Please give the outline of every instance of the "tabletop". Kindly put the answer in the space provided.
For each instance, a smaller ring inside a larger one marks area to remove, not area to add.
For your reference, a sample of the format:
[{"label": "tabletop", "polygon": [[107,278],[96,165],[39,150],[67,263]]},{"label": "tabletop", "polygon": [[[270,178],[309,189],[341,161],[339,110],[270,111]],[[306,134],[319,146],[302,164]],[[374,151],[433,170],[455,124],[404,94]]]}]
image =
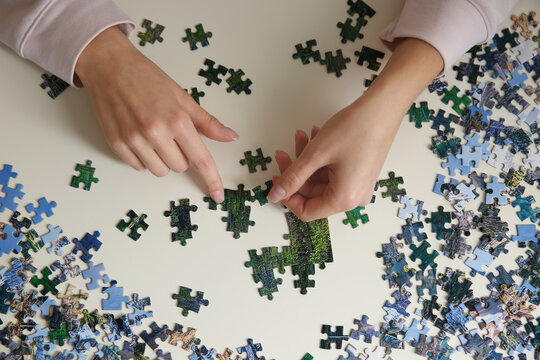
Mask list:
[{"label": "tabletop", "polygon": [[[203,107],[239,133],[241,139],[229,144],[203,139],[213,156],[234,205],[216,205],[206,200],[202,182],[194,171],[157,178],[147,172],[136,172],[117,158],[107,144],[84,89],[67,88],[53,100],[41,86],[44,70],[20,58],[5,46],[0,46],[2,80],[1,99],[3,169],[0,173],[3,196],[0,218],[11,241],[15,236],[11,225],[31,220],[22,230],[15,253],[5,244],[1,261],[2,315],[4,330],[33,319],[41,328],[23,330],[11,340],[35,339],[40,330],[49,327],[49,341],[57,345],[48,355],[74,346],[62,345],[62,325],[65,307],[49,308],[52,300],[73,305],[74,296],[59,296],[68,291],[89,292],[79,300],[89,312],[114,314],[93,336],[99,346],[77,349],[80,360],[97,351],[100,357],[129,359],[130,340],[147,345],[144,354],[150,358],[198,359],[223,358],[227,347],[249,359],[306,359],[383,358],[386,346],[394,359],[439,358],[470,359],[474,352],[494,352],[533,355],[532,348],[517,343],[538,341],[540,333],[527,334],[538,315],[537,235],[539,226],[531,196],[540,197],[539,123],[538,62],[499,40],[464,55],[461,61],[485,66],[477,81],[457,80],[462,70],[450,70],[440,80],[438,89],[425,90],[405,117],[382,170],[374,201],[359,212],[343,213],[305,225],[279,204],[266,203],[252,191],[279,173],[274,156],[275,149],[293,150],[293,131],[320,125],[363,93],[377,71],[358,64],[355,53],[365,46],[383,52],[382,67],[391,55],[376,35],[400,12],[402,1],[368,1],[376,13],[360,28],[364,38],[342,43],[338,24],[356,18],[345,1],[306,0],[265,2],[241,0],[199,2],[120,0],[115,1],[139,25],[130,39],[138,48],[184,88],[205,92],[199,100]],[[228,92],[229,81],[207,86],[199,73],[207,58],[232,70],[241,69],[252,82],[247,92]],[[315,38],[320,55],[341,49],[343,56],[351,59],[339,78],[313,59],[304,65],[294,48]],[[70,186],[77,164],[83,171],[88,160],[95,171],[88,191]],[[187,338],[191,327],[210,354],[195,354],[181,341],[174,347],[169,339]],[[145,18],[163,27],[161,42],[138,36]],[[481,57],[497,48],[509,56],[508,73]],[[185,30],[196,32],[197,23],[213,35],[192,51]],[[267,160],[252,173],[241,162],[248,150],[255,156],[259,147]],[[485,89],[493,87],[501,95],[515,88],[518,98],[513,108],[499,95],[486,105]],[[511,14],[540,12],[538,1],[522,0]],[[32,290],[44,290],[48,286],[59,291],[45,302],[29,295]],[[534,27],[535,40],[528,41],[521,35],[509,36],[532,49],[539,49],[539,27]],[[65,340],[78,345],[83,337],[73,322]],[[32,211],[42,212],[52,200],[57,204],[41,221]],[[510,17],[498,28],[519,34]],[[122,328],[122,314],[141,314],[139,325],[132,315]],[[26,193],[9,205],[6,200],[19,190]],[[433,305],[434,318],[422,314],[423,307]],[[33,306],[41,311],[20,317],[23,310]],[[53,271],[48,278],[38,273],[47,267]],[[238,231],[227,231],[227,218]],[[453,99],[452,86],[458,86],[459,96]],[[74,316],[83,325],[81,309]],[[134,341],[127,329],[142,337]],[[469,166],[458,155],[468,154]],[[438,110],[446,111],[446,126]],[[170,226],[176,214],[178,228]],[[101,243],[98,251],[86,248]],[[177,299],[190,311],[177,307]],[[17,283],[27,291],[17,293]],[[21,214],[12,219],[14,207]],[[2,345],[9,344],[3,331]],[[126,214],[134,211],[133,223]],[[116,227],[123,220],[124,232]]]}]

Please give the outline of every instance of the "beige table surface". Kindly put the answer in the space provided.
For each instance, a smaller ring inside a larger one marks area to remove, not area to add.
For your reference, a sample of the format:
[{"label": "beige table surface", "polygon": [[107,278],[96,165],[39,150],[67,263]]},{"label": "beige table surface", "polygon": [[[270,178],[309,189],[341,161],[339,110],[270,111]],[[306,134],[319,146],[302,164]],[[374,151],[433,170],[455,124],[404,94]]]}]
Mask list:
[{"label": "beige table surface", "polygon": [[[251,219],[257,224],[235,240],[220,219],[226,213],[208,210],[200,180],[191,170],[186,174],[171,174],[158,180],[148,172],[136,172],[119,160],[108,147],[84,90],[70,88],[53,102],[39,86],[42,69],[18,57],[6,47],[0,45],[2,139],[0,146],[3,162],[13,164],[26,193],[24,205],[43,196],[58,202],[54,216],[35,227],[39,234],[45,233],[47,224],[61,225],[68,237],[81,237],[88,231],[100,230],[103,247],[93,258],[95,263],[104,263],[108,274],[124,288],[126,294],[136,293],[151,297],[154,318],[138,328],[139,333],[153,321],[172,327],[175,322],[196,328],[203,343],[221,353],[225,348],[245,345],[247,337],[261,342],[267,359],[299,359],[308,351],[318,359],[336,359],[344,351],[319,349],[320,324],[343,325],[347,331],[353,327],[353,320],[366,313],[377,327],[385,314],[382,306],[393,291],[381,277],[384,272],[382,261],[374,255],[388,239],[399,232],[404,221],[396,216],[399,205],[377,195],[377,202],[368,206],[370,222],[355,229],[343,224],[344,213],[329,218],[334,260],[325,270],[315,270],[316,286],[303,296],[293,285],[293,276],[289,268],[273,301],[259,296],[251,271],[242,264],[249,259],[247,249],[289,245],[282,237],[287,231],[283,208],[277,205],[252,205]],[[139,24],[145,17],[166,26],[163,43],[138,48],[185,88],[197,87],[207,93],[201,102],[207,110],[238,131],[241,139],[228,145],[204,140],[214,156],[226,187],[234,188],[242,182],[248,189],[263,183],[279,171],[274,160],[267,170],[251,174],[239,163],[244,151],[261,147],[268,156],[278,149],[292,150],[294,129],[308,130],[314,125],[321,125],[333,114],[365,91],[364,79],[371,78],[373,72],[356,64],[354,52],[364,45],[384,50],[377,34],[400,11],[401,1],[371,1],[377,12],[365,28],[365,38],[352,43],[341,44],[336,22],[346,20],[346,1],[304,0],[271,2],[239,0],[220,1],[118,0],[118,4]],[[417,129],[405,118],[384,167],[381,179],[391,170],[404,177],[407,194],[415,199],[425,201],[425,209],[435,211],[440,204],[451,211],[451,204],[431,191],[437,173],[447,174],[440,161],[428,148],[434,131],[426,127]],[[206,57],[230,67],[242,68],[253,81],[251,96],[227,94],[225,85],[207,87],[197,74]],[[321,65],[303,65],[291,58],[295,44],[316,38],[322,51],[341,49],[352,61],[340,79],[328,74]],[[172,199],[188,198],[200,208],[191,218],[199,227],[186,247],[170,241],[169,219],[162,216]],[[182,285],[204,292],[211,305],[184,319],[171,296]],[[129,209],[148,214],[149,228],[136,243],[114,227]],[[99,182],[88,192],[69,187],[74,164],[92,159]],[[199,23],[214,33],[210,46],[192,52],[181,40],[185,29]],[[499,263],[515,269],[514,259],[524,251],[511,243],[508,254],[499,256],[489,269],[493,271]],[[517,233],[514,224],[519,222],[513,208],[506,206],[500,212],[510,224],[510,235]],[[488,296],[487,278],[475,276],[473,287],[477,296]],[[431,108],[451,110],[426,89],[419,99],[429,101]],[[462,261],[438,256],[439,271],[448,266],[468,270]],[[539,1],[527,0],[519,3],[513,13],[540,9]],[[410,345],[405,350],[392,353],[394,359],[418,359]],[[38,268],[48,265],[56,258],[42,251],[35,257]],[[89,308],[99,307],[102,295],[94,290],[86,303]],[[434,248],[441,251],[442,242],[436,240],[427,223],[425,229]],[[177,359],[188,358],[185,351],[163,345]],[[416,289],[411,288],[413,304],[409,307],[411,314],[418,307]],[[501,171],[483,164],[479,170],[497,176]],[[468,241],[477,246],[480,232],[474,231]],[[499,112],[512,124],[518,119],[505,112]],[[528,186],[528,192],[540,198],[539,190]],[[450,72],[445,80],[455,84],[455,73]],[[0,214],[0,220],[8,221],[10,211]],[[83,288],[84,281],[80,278],[71,282]],[[362,350],[367,345],[353,340],[353,344]],[[470,357],[458,352],[452,358],[463,359]],[[476,210],[480,198],[467,208]],[[0,260],[6,266],[8,256]],[[450,344],[458,345],[457,337]],[[461,83],[462,90],[470,85]]]}]

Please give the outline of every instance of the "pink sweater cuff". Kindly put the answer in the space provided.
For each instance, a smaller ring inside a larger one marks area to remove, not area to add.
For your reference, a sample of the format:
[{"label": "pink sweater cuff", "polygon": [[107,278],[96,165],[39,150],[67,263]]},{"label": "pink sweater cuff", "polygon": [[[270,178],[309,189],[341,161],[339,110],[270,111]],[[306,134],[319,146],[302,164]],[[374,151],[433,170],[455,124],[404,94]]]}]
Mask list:
[{"label": "pink sweater cuff", "polygon": [[75,66],[81,53],[90,42],[102,31],[113,26],[118,26],[128,37],[135,27],[133,21],[119,8],[111,0],[71,0],[67,1],[54,1],[44,8],[28,30],[20,46],[20,54],[61,78],[74,86],[82,86],[75,76]]},{"label": "pink sweater cuff", "polygon": [[479,10],[467,0],[440,1],[430,0],[407,0],[399,17],[389,24],[379,35],[384,44],[391,50],[397,45],[397,39],[410,37],[420,39],[428,43],[438,50],[444,61],[444,69],[441,74],[447,71],[467,51],[476,44],[487,41],[488,37],[488,30],[486,22]]}]

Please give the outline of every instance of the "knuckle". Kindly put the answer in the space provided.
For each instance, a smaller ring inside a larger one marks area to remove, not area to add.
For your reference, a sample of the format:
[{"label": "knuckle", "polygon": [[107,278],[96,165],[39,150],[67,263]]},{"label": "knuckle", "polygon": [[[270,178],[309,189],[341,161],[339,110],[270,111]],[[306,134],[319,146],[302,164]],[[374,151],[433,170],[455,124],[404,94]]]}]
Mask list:
[{"label": "knuckle", "polygon": [[125,143],[131,146],[135,147],[140,144],[141,140],[141,136],[138,131],[132,130],[127,130],[121,135],[121,140]]},{"label": "knuckle", "polygon": [[182,112],[178,112],[168,117],[167,124],[168,124],[168,128],[175,133],[183,133],[186,131],[186,127],[188,118],[187,114],[186,114]]},{"label": "knuckle", "polygon": [[283,181],[283,185],[286,187],[295,187],[299,185],[301,185],[301,179],[299,175],[296,171],[290,171],[284,176]]},{"label": "knuckle", "polygon": [[203,156],[198,158],[193,161],[193,165],[197,171],[202,171],[206,170],[210,168],[212,163],[212,159],[208,156]]},{"label": "knuckle", "polygon": [[111,148],[115,153],[119,155],[123,153],[126,147],[126,145],[123,140],[119,138],[114,138],[116,139],[111,139],[109,142],[109,144]]},{"label": "knuckle", "polygon": [[358,205],[356,206],[364,206],[368,205],[371,201],[372,196],[371,193],[363,193],[359,198]]},{"label": "knuckle", "polygon": [[170,169],[177,173],[182,173],[188,170],[188,165],[184,160],[184,162],[177,164],[176,164]]},{"label": "knuckle", "polygon": [[169,172],[169,168],[164,167],[161,167],[157,168],[152,168],[151,171],[156,177],[161,177],[159,178],[166,176]]},{"label": "knuckle", "polygon": [[219,128],[223,126],[219,120],[217,118],[210,114],[206,112],[205,113],[204,118],[206,123],[208,127],[213,128]]},{"label": "knuckle", "polygon": [[149,121],[142,125],[142,131],[146,138],[148,139],[153,143],[154,143],[158,142],[161,137],[162,132],[163,134],[162,127],[158,121],[152,120],[154,121]]}]

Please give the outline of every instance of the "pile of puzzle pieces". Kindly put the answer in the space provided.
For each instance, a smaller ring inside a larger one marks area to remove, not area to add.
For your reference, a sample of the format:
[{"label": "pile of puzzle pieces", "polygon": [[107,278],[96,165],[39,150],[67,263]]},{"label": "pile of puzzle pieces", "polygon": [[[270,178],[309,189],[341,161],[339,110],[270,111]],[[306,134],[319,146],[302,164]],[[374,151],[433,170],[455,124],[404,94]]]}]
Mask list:
[{"label": "pile of puzzle pieces", "polygon": [[[227,347],[222,354],[201,344],[196,329],[175,323],[171,328],[154,322],[149,325],[149,330],[136,331],[154,315],[148,308],[151,304],[150,297],[142,298],[136,293],[127,296],[119,285],[106,274],[104,264],[96,264],[92,261],[95,253],[101,248],[100,232],[87,233],[81,238],[68,239],[60,226],[47,225],[47,231],[41,232],[38,226],[43,220],[44,215],[52,217],[55,203],[42,198],[38,201],[39,206],[30,203],[25,208],[31,218],[25,217],[17,210],[25,195],[20,184],[10,184],[18,175],[10,164],[4,164],[0,172],[0,185],[4,197],[0,198],[1,212],[8,214],[9,222],[1,222],[0,247],[4,265],[11,264],[0,269],[0,343],[9,349],[9,353],[0,353],[1,360],[27,359],[46,360],[64,360],[92,358],[106,360],[149,359],[147,348],[154,353],[154,359],[171,360],[173,355],[160,349],[157,339],[188,352],[189,360],[220,359],[233,359],[247,353],[248,359],[265,359],[260,354],[262,346],[251,339],[247,339],[247,345],[238,347],[235,352]],[[209,302],[199,290],[193,297],[189,288],[181,287],[179,293],[173,295],[184,316],[199,312],[201,305],[207,306]],[[59,259],[39,271],[33,266],[34,258],[45,250]],[[101,299],[101,310],[88,310],[83,303],[96,289]],[[77,289],[69,283],[80,276],[87,281],[85,291]]]},{"label": "pile of puzzle pieces", "polygon": [[[535,197],[540,191],[540,109],[535,104],[540,104],[540,65],[539,36],[533,37],[535,31],[540,33],[535,13],[512,15],[514,26],[502,30],[488,43],[474,47],[463,57],[467,60],[454,66],[457,80],[471,88],[464,91],[439,78],[429,86],[429,92],[439,94],[442,103],[451,106],[451,111],[431,108],[426,100],[412,105],[409,113],[410,121],[419,129],[428,124],[435,133],[432,138],[430,150],[441,159],[441,166],[449,173],[436,175],[433,192],[444,197],[449,203],[430,212],[424,209],[424,202],[406,196],[405,192],[385,195],[403,204],[397,211],[399,217],[405,220],[401,233],[390,237],[390,241],[382,244],[382,251],[376,254],[385,265],[383,277],[394,290],[393,301],[387,301],[383,307],[387,314],[379,326],[371,324],[367,315],[352,321],[355,326],[348,332],[341,326],[322,325],[322,333],[326,335],[320,342],[323,349],[338,348],[346,352],[337,359],[388,359],[393,350],[404,348],[407,343],[419,354],[433,360],[449,359],[456,350],[467,353],[476,359],[540,359],[540,318],[538,314],[540,299],[540,207],[535,206]],[[513,268],[491,265],[506,253],[511,244],[522,251]],[[436,261],[442,256],[463,262],[469,273],[453,268],[440,269]],[[484,277],[489,284],[487,294],[473,295],[473,278]],[[516,219],[503,219],[500,210],[504,206],[516,209]],[[368,348],[363,352],[358,350],[351,340],[362,340]],[[461,345],[455,348],[449,344],[452,337],[456,337]],[[495,170],[492,175],[481,172],[480,167]],[[470,209],[474,200],[480,203],[476,211]],[[419,300],[415,306],[413,291]],[[379,346],[373,349],[372,344],[377,341]],[[404,182],[391,181],[393,186]],[[431,233],[424,227],[430,225]],[[509,226],[519,220],[515,227]]]}]

